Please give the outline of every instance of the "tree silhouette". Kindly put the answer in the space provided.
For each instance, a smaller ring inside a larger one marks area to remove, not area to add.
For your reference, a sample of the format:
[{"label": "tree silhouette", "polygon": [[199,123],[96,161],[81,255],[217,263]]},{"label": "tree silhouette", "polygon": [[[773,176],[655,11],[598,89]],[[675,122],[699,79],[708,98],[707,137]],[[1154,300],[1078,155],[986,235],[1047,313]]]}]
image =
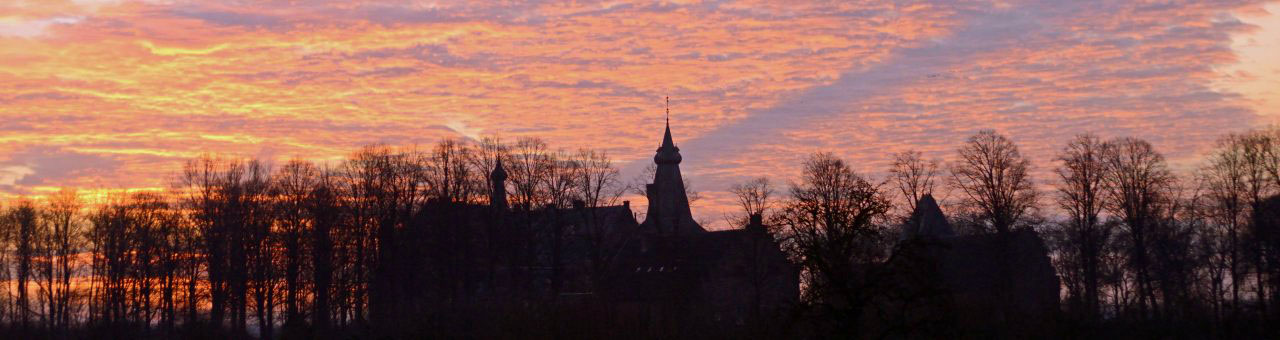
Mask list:
[{"label": "tree silhouette", "polygon": [[963,194],[964,204],[976,211],[984,224],[998,233],[1006,234],[1030,212],[1036,205],[1037,194],[1029,174],[1030,161],[1020,154],[1016,145],[1010,140],[992,130],[983,130],[969,138],[964,145],[958,149],[958,159],[950,166],[950,184]]},{"label": "tree silhouette", "polygon": [[939,162],[935,160],[925,160],[920,152],[912,150],[894,154],[893,162],[889,172],[889,180],[904,200],[901,203],[905,211],[914,211],[916,203],[925,195],[933,193],[936,183],[935,178],[938,174]]},{"label": "tree silhouette", "polygon": [[[813,153],[780,198],[772,187],[773,173],[728,187],[740,209],[725,220],[743,228],[686,236],[663,235],[643,228],[621,195],[630,188],[607,153],[590,149],[567,151],[530,136],[508,143],[492,137],[480,141],[446,140],[424,147],[367,146],[341,160],[321,165],[297,158],[273,169],[263,160],[202,156],[186,162],[170,189],[110,192],[102,200],[83,200],[75,189],[7,202],[0,216],[0,336],[6,338],[273,338],[618,337],[668,334],[695,337],[844,337],[947,336],[1272,338],[1275,334],[1280,278],[1280,131],[1267,129],[1225,135],[1183,182],[1149,142],[1125,136],[1104,141],[1090,133],[1074,136],[1055,154],[1052,206],[1040,207],[1028,160],[1010,139],[987,129],[968,138],[948,164],[946,181],[938,181],[938,163],[913,150],[896,154],[886,178],[872,180],[830,153]],[[958,211],[973,215],[980,231],[972,236],[940,233],[929,238],[891,237],[903,222],[888,212],[919,210],[940,225],[949,221],[933,203],[915,207],[927,194],[942,190],[959,193]],[[1049,264],[1062,282],[1065,317],[1028,315],[1025,287],[1042,287]],[[1043,267],[1028,267],[1041,243],[1053,252]],[[956,314],[972,303],[992,305],[979,318]],[[724,276],[680,286],[665,284],[707,273]],[[661,243],[693,245],[684,253]],[[651,294],[665,287],[680,290],[670,295]],[[742,309],[712,313],[722,304]],[[710,288],[715,302],[699,296]],[[653,168],[634,182],[649,181]],[[975,319],[987,329],[960,322]],[[784,279],[798,274],[801,285]]]},{"label": "tree silhouette", "polygon": [[862,315],[873,297],[879,277],[875,272],[874,264],[884,258],[885,247],[882,226],[876,222],[889,210],[889,204],[880,189],[855,172],[843,161],[830,154],[820,153],[810,156],[805,162],[800,181],[791,185],[790,196],[782,205],[776,217],[790,243],[789,249],[803,269],[803,280],[810,287],[804,294],[805,301],[818,307],[838,333],[855,334],[861,325]]},{"label": "tree silhouette", "polygon": [[[1068,215],[1064,225],[1066,258],[1070,265],[1060,272],[1067,280],[1069,289],[1076,299],[1080,301],[1085,315],[1090,318],[1097,318],[1100,312],[1101,258],[1104,245],[1111,236],[1111,231],[1100,217],[1104,210],[1106,200],[1105,181],[1107,169],[1104,160],[1107,147],[1097,136],[1087,134],[1077,136],[1064,147],[1057,158],[1061,164],[1055,171],[1059,178],[1057,204]],[[1069,282],[1079,282],[1079,287],[1072,287]]]}]

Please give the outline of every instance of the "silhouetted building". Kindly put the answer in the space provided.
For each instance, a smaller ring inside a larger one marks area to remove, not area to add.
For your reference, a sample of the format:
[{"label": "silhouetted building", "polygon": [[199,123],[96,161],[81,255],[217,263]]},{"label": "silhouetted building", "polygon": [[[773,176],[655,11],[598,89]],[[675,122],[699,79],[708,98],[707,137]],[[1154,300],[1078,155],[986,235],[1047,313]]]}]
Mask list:
[{"label": "silhouetted building", "polygon": [[941,210],[936,201],[931,194],[925,194],[918,202],[916,208],[908,220],[903,226],[899,241],[903,241],[915,238],[937,239],[954,237],[955,235],[952,227]]},{"label": "silhouetted building", "polygon": [[662,142],[654,158],[656,168],[654,181],[645,187],[650,206],[638,233],[621,247],[615,268],[615,283],[607,294],[620,308],[624,318],[649,328],[679,327],[688,323],[729,327],[742,326],[759,318],[775,316],[794,304],[799,296],[798,269],[789,262],[776,241],[766,230],[759,216],[753,216],[743,229],[716,231],[707,231],[693,219],[679,166],[683,159],[674,143],[668,123]]},{"label": "silhouetted building", "polygon": [[[497,270],[506,273],[524,270],[529,275],[533,290],[569,303],[593,299],[607,304],[623,324],[659,332],[693,326],[733,328],[745,326],[755,318],[776,316],[794,305],[799,297],[799,273],[756,215],[744,229],[707,231],[694,220],[679,167],[682,158],[673,140],[669,124],[653,161],[657,164],[653,182],[645,186],[649,205],[643,223],[637,223],[628,201],[619,206],[587,207],[579,201],[571,208],[522,213],[507,207],[505,187],[506,171],[499,162],[490,177],[494,185],[489,221],[518,229],[521,224],[543,226],[534,234],[544,246],[530,253],[528,265],[521,268],[501,268]],[[513,278],[511,283],[497,283],[501,286],[519,286]],[[509,288],[495,287],[491,291],[501,291]]]},{"label": "silhouetted building", "polygon": [[894,297],[910,313],[899,313],[918,320],[894,320],[908,324],[925,320],[937,324],[951,324],[970,334],[982,334],[983,330],[1003,331],[1013,327],[1034,328],[1048,321],[1058,310],[1060,286],[1046,247],[1037,233],[1029,229],[1018,229],[1005,234],[955,235],[940,208],[930,195],[924,195],[903,227],[898,248],[889,264],[901,293]]}]

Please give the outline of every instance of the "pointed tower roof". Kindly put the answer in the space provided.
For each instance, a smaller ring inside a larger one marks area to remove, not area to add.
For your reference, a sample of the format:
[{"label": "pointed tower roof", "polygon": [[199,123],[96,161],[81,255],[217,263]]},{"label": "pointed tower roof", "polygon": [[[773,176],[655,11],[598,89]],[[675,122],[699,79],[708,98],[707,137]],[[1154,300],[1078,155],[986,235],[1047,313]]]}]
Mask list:
[{"label": "pointed tower roof", "polygon": [[905,240],[917,237],[934,239],[952,237],[954,236],[954,231],[936,201],[931,194],[926,194],[917,202],[916,207],[907,223],[903,226],[902,233],[899,240]]},{"label": "pointed tower roof", "polygon": [[508,207],[508,203],[505,182],[509,176],[504,168],[500,156],[496,162],[493,170],[491,171],[490,178],[492,185],[490,195],[490,206],[500,211],[505,211]]},{"label": "pointed tower roof", "polygon": [[490,175],[490,179],[494,181],[504,181],[509,177],[503,165],[501,157],[496,159],[495,166]]},{"label": "pointed tower roof", "polygon": [[656,164],[678,164],[682,161],[682,157],[679,152],[679,148],[675,146],[672,137],[669,120],[665,130],[663,141],[659,148],[657,150],[654,160]]},{"label": "pointed tower roof", "polygon": [[[706,232],[692,217],[689,203],[679,165],[683,161],[678,148],[674,143],[668,118],[666,124],[663,140],[654,157],[656,167],[653,182],[646,186],[646,195],[649,201],[648,212],[642,226],[654,232],[676,234],[692,232]],[[669,107],[667,111],[669,117]]]}]

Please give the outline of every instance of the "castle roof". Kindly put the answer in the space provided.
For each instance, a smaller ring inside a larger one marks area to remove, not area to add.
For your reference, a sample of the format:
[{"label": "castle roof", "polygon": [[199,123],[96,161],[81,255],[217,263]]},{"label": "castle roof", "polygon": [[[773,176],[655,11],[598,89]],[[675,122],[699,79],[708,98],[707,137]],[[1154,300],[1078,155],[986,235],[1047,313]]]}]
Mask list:
[{"label": "castle roof", "polygon": [[667,122],[661,146],[657,150],[654,159],[656,166],[653,182],[646,186],[646,193],[649,203],[646,219],[642,224],[647,231],[670,234],[693,233],[707,232],[692,217],[690,206],[679,165],[682,159],[672,137],[669,121]]},{"label": "castle roof", "polygon": [[906,240],[914,238],[944,238],[956,236],[954,231],[934,198],[929,194],[925,194],[917,203],[915,209],[907,222],[903,226],[899,240]]}]

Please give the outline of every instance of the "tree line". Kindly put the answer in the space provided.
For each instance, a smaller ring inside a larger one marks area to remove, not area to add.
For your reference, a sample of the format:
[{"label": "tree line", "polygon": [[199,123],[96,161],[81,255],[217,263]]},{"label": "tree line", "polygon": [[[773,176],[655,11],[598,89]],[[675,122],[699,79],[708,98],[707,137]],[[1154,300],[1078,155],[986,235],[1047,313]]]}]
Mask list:
[{"label": "tree line", "polygon": [[968,138],[949,163],[927,159],[918,151],[897,152],[885,179],[876,181],[852,169],[845,161],[825,152],[808,157],[799,180],[789,183],[788,195],[772,203],[768,178],[760,178],[732,187],[743,210],[770,214],[772,228],[802,270],[805,289],[801,305],[818,328],[837,334],[863,334],[878,338],[893,322],[873,314],[887,300],[908,300],[889,278],[885,263],[900,251],[899,230],[924,195],[939,196],[959,235],[1005,234],[1027,228],[1041,234],[1061,284],[1061,312],[1056,326],[1041,332],[1070,336],[1241,337],[1275,335],[1280,289],[1280,128],[1225,135],[1195,169],[1178,175],[1149,141],[1128,137],[1104,139],[1092,134],[1077,135],[1060,148],[1051,167],[1053,178],[1037,183],[1032,177],[1032,164],[1012,140],[991,130],[983,131]]},{"label": "tree line", "polygon": [[[578,335],[608,336],[608,313],[599,300],[566,308],[559,294],[575,284],[607,285],[609,231],[599,223],[569,223],[561,211],[617,205],[622,194],[637,187],[624,180],[603,151],[553,149],[537,138],[522,138],[511,144],[490,138],[474,143],[446,140],[424,149],[370,145],[331,165],[292,160],[273,168],[262,161],[205,157],[188,161],[168,190],[116,193],[99,203],[85,204],[69,189],[39,201],[21,199],[7,204],[0,219],[0,333],[12,336],[62,338],[102,337],[273,338]],[[1063,290],[1059,332],[1169,332],[1190,330],[1216,336],[1247,336],[1270,330],[1280,309],[1280,130],[1266,129],[1224,136],[1195,170],[1176,173],[1150,142],[1128,137],[1105,139],[1087,133],[1066,141],[1050,165],[1054,177],[1036,182],[1033,164],[1010,139],[994,131],[981,131],[965,141],[946,164],[915,151],[897,153],[884,179],[872,179],[830,152],[811,154],[781,194],[766,176],[732,186],[742,212],[725,218],[733,226],[745,226],[752,216],[763,216],[769,231],[801,272],[802,294],[789,319],[754,320],[775,332],[876,335],[888,327],[871,325],[876,306],[897,297],[882,265],[898,251],[898,230],[925,194],[937,197],[961,235],[1000,234],[1031,228],[1044,239]],[[571,282],[566,256],[572,241],[595,246],[584,266],[588,283]],[[500,179],[490,173],[500,163],[505,170]]]},{"label": "tree line", "polygon": [[[608,156],[601,151],[552,149],[541,139],[524,138],[508,144],[492,138],[474,144],[445,140],[426,149],[367,146],[336,165],[321,165],[294,159],[272,170],[261,160],[228,159],[208,156],[188,161],[170,190],[115,193],[98,205],[87,205],[69,188],[40,202],[21,198],[5,207],[0,224],[0,278],[6,294],[0,295],[0,320],[5,335],[61,337],[209,337],[306,338],[380,334],[377,329],[403,328],[395,322],[413,320],[406,315],[442,315],[481,305],[479,288],[495,290],[503,280],[505,291],[484,293],[487,298],[501,297],[507,306],[536,302],[533,272],[547,266],[538,256],[552,224],[538,219],[551,208],[615,205],[625,186]],[[518,226],[474,223],[474,214],[498,214],[473,208],[489,205],[495,183],[511,194],[503,200],[517,214],[532,216]],[[499,161],[503,163],[510,179],[497,183],[488,177]]]}]

